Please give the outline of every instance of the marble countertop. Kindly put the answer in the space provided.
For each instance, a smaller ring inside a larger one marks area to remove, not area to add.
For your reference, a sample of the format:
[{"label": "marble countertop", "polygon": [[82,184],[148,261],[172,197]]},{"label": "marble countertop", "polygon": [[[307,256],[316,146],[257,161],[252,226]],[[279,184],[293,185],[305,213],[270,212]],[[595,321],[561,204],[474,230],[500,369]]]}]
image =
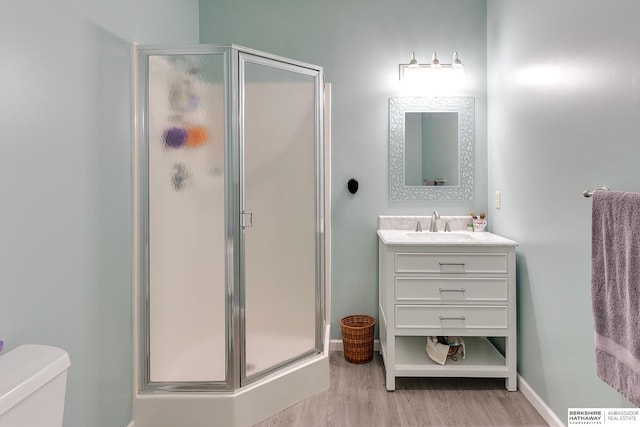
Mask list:
[{"label": "marble countertop", "polygon": [[455,230],[451,232],[430,232],[428,231],[416,232],[409,230],[378,230],[377,233],[382,243],[390,245],[403,245],[420,246],[424,245],[471,246],[517,246],[517,242],[489,232],[478,232]]},{"label": "marble countertop", "polygon": [[380,228],[377,232],[381,242],[388,245],[396,245],[419,246],[426,245],[449,246],[517,246],[517,242],[489,232],[482,232],[466,231],[466,225],[472,219],[468,216],[442,216],[437,221],[438,229],[443,231],[446,221],[450,224],[451,232],[440,231],[436,232],[424,231],[414,232],[417,220],[421,222],[423,230],[428,230],[431,218],[424,216],[379,216],[378,224]]}]

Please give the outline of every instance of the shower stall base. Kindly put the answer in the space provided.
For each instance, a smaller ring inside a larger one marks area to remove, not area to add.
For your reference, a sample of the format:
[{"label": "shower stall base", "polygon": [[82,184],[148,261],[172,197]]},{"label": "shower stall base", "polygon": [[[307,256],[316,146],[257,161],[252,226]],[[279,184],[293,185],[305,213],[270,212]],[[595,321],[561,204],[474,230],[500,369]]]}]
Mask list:
[{"label": "shower stall base", "polygon": [[330,326],[327,326],[324,335],[325,339],[323,352],[312,358],[300,362],[284,371],[274,374],[235,392],[223,393],[172,393],[138,394],[134,397],[133,416],[135,427],[250,427],[269,417],[274,415],[303,400],[329,388],[329,348]]}]

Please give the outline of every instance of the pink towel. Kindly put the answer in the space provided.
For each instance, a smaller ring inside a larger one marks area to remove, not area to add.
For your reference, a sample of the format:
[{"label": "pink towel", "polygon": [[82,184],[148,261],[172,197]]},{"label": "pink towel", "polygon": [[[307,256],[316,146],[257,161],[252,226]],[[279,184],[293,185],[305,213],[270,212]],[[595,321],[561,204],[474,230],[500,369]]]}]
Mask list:
[{"label": "pink towel", "polygon": [[640,406],[640,210],[640,193],[597,191],[593,193],[592,225],[592,301],[594,321],[596,368],[598,376],[637,406]]}]

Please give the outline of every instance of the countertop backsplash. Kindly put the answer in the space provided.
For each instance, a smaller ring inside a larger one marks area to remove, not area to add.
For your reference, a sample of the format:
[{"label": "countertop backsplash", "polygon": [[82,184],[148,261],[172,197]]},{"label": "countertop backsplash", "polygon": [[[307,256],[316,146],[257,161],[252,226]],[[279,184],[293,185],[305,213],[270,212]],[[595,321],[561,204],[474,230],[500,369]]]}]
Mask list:
[{"label": "countertop backsplash", "polygon": [[[415,230],[417,221],[420,221],[423,230],[428,230],[431,222],[431,215],[425,216],[378,216],[378,230]],[[436,223],[438,230],[443,231],[447,220],[449,223],[451,230],[467,230],[467,225],[472,223],[472,219],[470,215],[462,216],[444,216],[444,215],[439,218]]]}]

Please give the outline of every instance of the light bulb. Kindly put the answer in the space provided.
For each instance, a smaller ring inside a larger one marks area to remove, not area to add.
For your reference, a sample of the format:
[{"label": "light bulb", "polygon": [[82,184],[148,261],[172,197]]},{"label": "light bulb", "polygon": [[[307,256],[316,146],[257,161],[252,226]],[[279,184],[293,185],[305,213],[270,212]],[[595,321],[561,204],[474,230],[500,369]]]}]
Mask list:
[{"label": "light bulb", "polygon": [[453,56],[451,68],[455,70],[461,70],[464,68],[462,63],[458,56],[458,53],[454,51]]},{"label": "light bulb", "polygon": [[415,52],[412,52],[412,56],[410,61],[408,65],[404,70],[403,75],[404,78],[410,80],[415,80],[419,74],[421,69],[420,65],[415,56]]},{"label": "light bulb", "polygon": [[430,67],[432,69],[440,69],[441,67],[440,62],[437,58],[436,52],[434,51],[432,55],[432,59]]},{"label": "light bulb", "polygon": [[419,63],[417,60],[415,56],[415,52],[412,52],[412,57],[409,63],[408,68],[408,69],[413,70],[419,69],[420,67]]}]

